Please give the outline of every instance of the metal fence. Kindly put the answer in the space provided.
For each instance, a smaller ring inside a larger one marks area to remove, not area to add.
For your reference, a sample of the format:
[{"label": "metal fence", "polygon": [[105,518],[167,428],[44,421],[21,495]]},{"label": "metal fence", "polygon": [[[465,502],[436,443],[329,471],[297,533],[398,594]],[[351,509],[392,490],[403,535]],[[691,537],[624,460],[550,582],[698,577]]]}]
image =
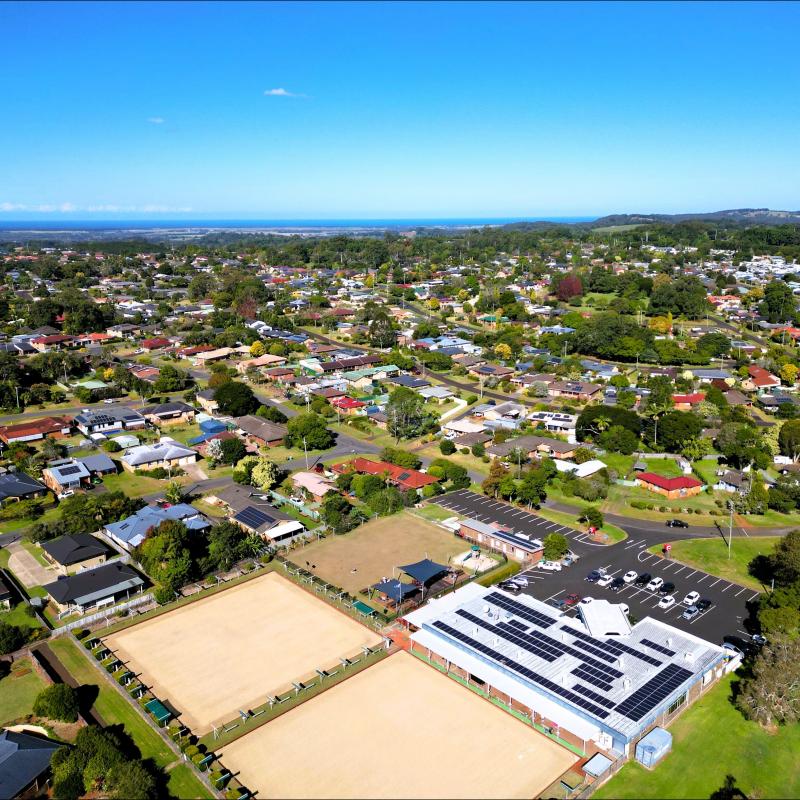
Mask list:
[{"label": "metal fence", "polygon": [[51,632],[51,636],[59,636],[67,632],[116,615],[118,612],[155,601],[152,593],[148,593],[124,602],[83,617],[65,624],[55,629]]}]

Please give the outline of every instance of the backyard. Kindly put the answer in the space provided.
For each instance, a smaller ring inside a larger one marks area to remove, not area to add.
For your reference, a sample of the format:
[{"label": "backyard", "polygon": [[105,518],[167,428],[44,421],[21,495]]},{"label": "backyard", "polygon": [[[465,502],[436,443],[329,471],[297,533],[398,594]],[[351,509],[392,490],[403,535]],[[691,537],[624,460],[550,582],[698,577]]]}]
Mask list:
[{"label": "backyard", "polygon": [[428,558],[446,565],[452,557],[469,549],[466,543],[424,519],[405,511],[395,515],[371,521],[344,535],[332,535],[289,553],[288,558],[301,566],[314,565],[313,573],[351,593],[355,593],[385,577],[392,577],[395,567]]},{"label": "backyard", "polygon": [[9,724],[32,713],[33,703],[37,695],[46,685],[43,679],[33,669],[29,658],[24,658],[14,663],[10,673],[0,680],[0,726]]},{"label": "backyard", "polygon": [[[731,581],[760,591],[764,588],[760,582],[749,574],[748,565],[755,556],[770,554],[781,537],[735,537],[732,542],[730,560],[728,556],[728,544],[721,536],[708,539],[700,539],[672,542],[671,557],[690,566]],[[650,552],[661,554],[661,547],[650,548]]]},{"label": "backyard", "polygon": [[731,687],[736,676],[728,676],[678,718],[670,728],[673,738],[673,751],[652,771],[631,762],[593,796],[601,800],[608,798],[668,798],[707,797],[722,786],[727,775],[733,775],[745,797],[800,797],[800,726],[794,725],[781,728],[774,734],[766,732],[755,723],[747,721],[731,703]]}]

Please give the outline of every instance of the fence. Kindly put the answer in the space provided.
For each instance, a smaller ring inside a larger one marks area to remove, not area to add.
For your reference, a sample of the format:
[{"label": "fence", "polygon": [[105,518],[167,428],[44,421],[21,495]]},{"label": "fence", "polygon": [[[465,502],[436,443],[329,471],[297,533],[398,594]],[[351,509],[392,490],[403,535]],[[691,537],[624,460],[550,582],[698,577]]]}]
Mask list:
[{"label": "fence", "polygon": [[316,521],[320,516],[318,511],[310,508],[301,502],[292,498],[286,497],[270,489],[269,495],[280,504],[286,504],[291,505],[301,513]]},{"label": "fence", "polygon": [[154,601],[153,595],[149,593],[107,608],[95,613],[67,623],[53,630],[50,636],[58,636],[70,631],[116,615],[118,612]]}]

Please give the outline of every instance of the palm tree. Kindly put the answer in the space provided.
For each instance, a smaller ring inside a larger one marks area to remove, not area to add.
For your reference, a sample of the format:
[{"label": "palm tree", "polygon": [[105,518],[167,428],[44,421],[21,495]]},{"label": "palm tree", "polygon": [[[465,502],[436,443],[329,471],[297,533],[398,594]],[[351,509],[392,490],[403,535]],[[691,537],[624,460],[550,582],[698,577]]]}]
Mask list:
[{"label": "palm tree", "polygon": [[172,504],[180,504],[183,500],[183,489],[178,481],[171,481],[167,486],[164,494],[167,501]]}]

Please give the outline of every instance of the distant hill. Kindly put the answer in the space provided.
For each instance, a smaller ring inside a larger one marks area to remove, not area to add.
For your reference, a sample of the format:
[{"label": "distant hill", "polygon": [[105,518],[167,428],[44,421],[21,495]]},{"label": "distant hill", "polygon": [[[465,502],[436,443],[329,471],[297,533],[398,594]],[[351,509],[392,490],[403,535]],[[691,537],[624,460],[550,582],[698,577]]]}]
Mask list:
[{"label": "distant hill", "polygon": [[753,225],[772,225],[800,223],[800,211],[773,210],[765,208],[745,208],[706,212],[675,214],[647,213],[616,214],[604,216],[593,221],[573,223],[557,223],[542,221],[518,222],[503,226],[509,229],[528,230],[566,226],[592,228],[653,224],[672,224],[691,221],[725,223],[738,226]]}]

